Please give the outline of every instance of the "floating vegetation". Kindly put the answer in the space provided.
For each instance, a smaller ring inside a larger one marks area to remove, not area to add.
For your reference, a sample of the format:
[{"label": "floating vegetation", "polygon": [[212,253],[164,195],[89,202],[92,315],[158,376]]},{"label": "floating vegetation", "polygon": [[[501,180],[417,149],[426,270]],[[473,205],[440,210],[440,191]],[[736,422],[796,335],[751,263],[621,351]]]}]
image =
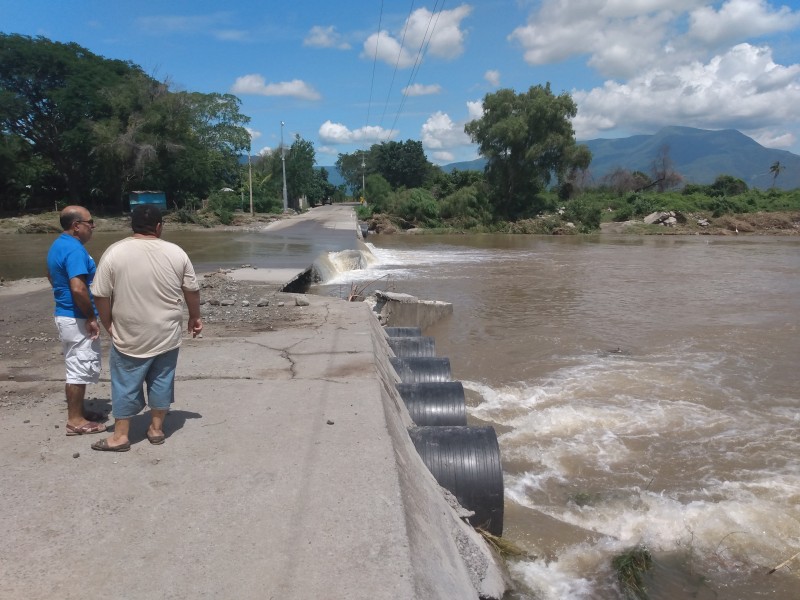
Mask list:
[{"label": "floating vegetation", "polygon": [[648,596],[644,582],[644,575],[652,566],[652,557],[648,549],[643,546],[637,546],[624,553],[616,556],[612,560],[612,564],[625,597],[634,600],[647,600]]},{"label": "floating vegetation", "polygon": [[597,503],[600,498],[600,494],[582,491],[579,491],[569,496],[568,501],[573,503],[579,507],[589,506]]},{"label": "floating vegetation", "polygon": [[512,542],[499,536],[494,535],[480,527],[476,527],[476,531],[482,536],[492,549],[505,559],[510,558],[524,558],[532,560],[536,558]]}]

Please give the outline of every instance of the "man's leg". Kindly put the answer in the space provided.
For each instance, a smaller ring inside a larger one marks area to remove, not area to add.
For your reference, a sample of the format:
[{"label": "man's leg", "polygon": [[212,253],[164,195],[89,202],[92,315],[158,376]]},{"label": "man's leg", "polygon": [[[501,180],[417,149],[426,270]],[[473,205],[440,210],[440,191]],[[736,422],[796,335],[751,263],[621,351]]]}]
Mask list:
[{"label": "man's leg", "polygon": [[83,415],[83,407],[86,385],[84,384],[65,383],[65,392],[67,404],[67,423],[74,427],[80,427],[86,424],[87,422]]},{"label": "man's leg", "polygon": [[115,447],[129,443],[130,418],[116,418],[112,435],[107,440],[109,447]]},{"label": "man's leg", "polygon": [[160,440],[163,440],[165,436],[163,429],[163,422],[168,411],[166,410],[150,409],[151,423],[147,431],[147,438],[153,443],[160,443]]},{"label": "man's leg", "polygon": [[67,435],[77,435],[103,432],[106,426],[85,417],[84,402],[87,383],[95,383],[99,382],[100,364],[100,340],[92,340],[86,335],[84,320],[62,317],[54,317],[62,344],[62,351],[64,355],[66,375],[65,394],[67,405]]},{"label": "man's leg", "polygon": [[152,359],[142,359],[124,355],[112,346],[109,357],[112,394],[112,414],[115,420],[114,430],[111,436],[91,447],[97,450],[113,450],[118,447],[130,447],[129,435],[131,418],[140,412],[145,405],[144,400],[143,384]]},{"label": "man's leg", "polygon": [[174,381],[179,349],[174,349],[154,357],[146,378],[148,400],[151,416],[151,423],[147,433],[148,440],[154,444],[163,443],[165,436],[163,429],[163,423],[171,404],[174,400]]}]

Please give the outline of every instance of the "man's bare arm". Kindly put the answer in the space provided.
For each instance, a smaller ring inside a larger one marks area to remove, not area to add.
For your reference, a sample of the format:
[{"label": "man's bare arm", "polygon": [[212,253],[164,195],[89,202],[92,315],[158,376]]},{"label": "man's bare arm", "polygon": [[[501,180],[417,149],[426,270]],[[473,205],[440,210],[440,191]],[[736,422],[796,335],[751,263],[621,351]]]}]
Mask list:
[{"label": "man's bare arm", "polygon": [[86,317],[86,327],[91,339],[96,339],[99,335],[100,331],[90,297],[85,275],[73,277],[69,280],[70,289],[74,303]]},{"label": "man's bare arm", "polygon": [[200,314],[200,295],[199,291],[191,291],[183,290],[184,298],[189,312],[188,327],[188,332],[192,334],[192,337],[196,337],[202,330],[203,326]]},{"label": "man's bare arm", "polygon": [[112,335],[112,312],[110,298],[99,297],[95,296],[94,298],[100,320],[108,333]]}]

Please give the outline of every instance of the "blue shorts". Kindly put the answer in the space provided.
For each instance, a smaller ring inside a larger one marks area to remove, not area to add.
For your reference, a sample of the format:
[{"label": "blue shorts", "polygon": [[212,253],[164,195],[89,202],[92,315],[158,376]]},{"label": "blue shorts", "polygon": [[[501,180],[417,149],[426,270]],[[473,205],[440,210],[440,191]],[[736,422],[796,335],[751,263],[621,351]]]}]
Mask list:
[{"label": "blue shorts", "polygon": [[147,404],[151,410],[168,410],[174,399],[174,381],[179,349],[175,349],[156,356],[145,358],[138,358],[125,355],[112,346],[109,358],[112,394],[112,414],[115,419],[127,419],[136,415],[145,408],[144,383],[147,387]]}]

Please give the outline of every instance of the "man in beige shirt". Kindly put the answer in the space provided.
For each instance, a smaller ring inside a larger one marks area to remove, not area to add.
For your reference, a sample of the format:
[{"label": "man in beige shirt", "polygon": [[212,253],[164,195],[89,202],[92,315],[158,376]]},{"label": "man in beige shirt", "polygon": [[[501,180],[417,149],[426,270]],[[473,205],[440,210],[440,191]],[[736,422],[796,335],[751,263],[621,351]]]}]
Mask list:
[{"label": "man in beige shirt", "polygon": [[112,337],[113,344],[109,358],[112,390],[112,412],[115,422],[113,435],[92,445],[94,450],[123,452],[130,449],[130,419],[145,407],[144,387],[148,388],[146,404],[150,407],[151,422],[146,435],[151,444],[164,444],[163,421],[174,398],[174,380],[179,348],[182,338],[182,324],[184,301],[189,313],[188,330],[194,338],[203,328],[200,313],[199,288],[193,267],[187,255],[179,246],[161,239],[163,222],[160,210],[152,205],[139,205],[132,211],[131,220],[133,235],[110,246],[101,257],[91,289],[101,322]]}]

